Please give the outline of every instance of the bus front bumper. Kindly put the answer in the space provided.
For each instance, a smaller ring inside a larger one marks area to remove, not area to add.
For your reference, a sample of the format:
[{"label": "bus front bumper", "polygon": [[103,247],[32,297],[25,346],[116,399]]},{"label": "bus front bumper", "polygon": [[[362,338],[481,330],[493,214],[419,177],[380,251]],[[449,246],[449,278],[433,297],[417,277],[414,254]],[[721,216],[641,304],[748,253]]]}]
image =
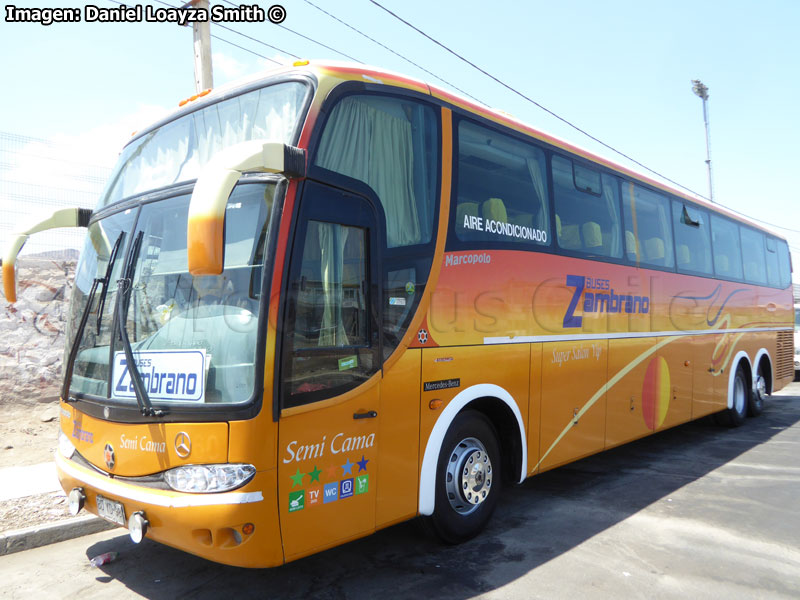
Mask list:
[{"label": "bus front bumper", "polygon": [[192,494],[153,488],[115,479],[70,460],[57,449],[55,459],[60,482],[67,495],[78,488],[83,494],[83,508],[99,516],[98,499],[106,506],[122,507],[122,514],[117,513],[125,527],[131,516],[137,513],[147,521],[146,537],[159,542],[219,563],[245,567],[270,567],[284,563],[278,518],[276,470],[257,472],[252,480],[243,487],[231,492],[200,494]]}]

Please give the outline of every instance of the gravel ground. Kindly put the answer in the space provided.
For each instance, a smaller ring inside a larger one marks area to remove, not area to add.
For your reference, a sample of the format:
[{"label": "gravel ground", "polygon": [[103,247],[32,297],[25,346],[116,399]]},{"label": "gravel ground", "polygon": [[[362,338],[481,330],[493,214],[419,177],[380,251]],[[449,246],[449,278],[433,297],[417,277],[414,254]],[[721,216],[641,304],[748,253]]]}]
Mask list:
[{"label": "gravel ground", "polygon": [[32,526],[45,524],[67,519],[74,518],[69,514],[67,499],[63,492],[52,492],[52,493],[29,496],[0,502],[0,533]]}]

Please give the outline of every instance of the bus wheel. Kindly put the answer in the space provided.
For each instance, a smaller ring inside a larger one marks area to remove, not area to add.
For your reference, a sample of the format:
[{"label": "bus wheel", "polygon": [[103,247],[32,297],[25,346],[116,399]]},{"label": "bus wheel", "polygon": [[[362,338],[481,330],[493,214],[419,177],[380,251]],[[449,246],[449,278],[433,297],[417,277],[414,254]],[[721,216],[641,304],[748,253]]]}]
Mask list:
[{"label": "bus wheel", "polygon": [[766,378],[764,376],[763,368],[760,364],[757,370],[757,374],[754,387],[749,396],[748,411],[748,415],[752,417],[758,416],[762,413],[764,406],[764,402],[768,394]]},{"label": "bus wheel", "polygon": [[485,526],[494,511],[499,495],[501,485],[500,454],[495,431],[491,423],[483,414],[473,411],[466,411],[456,416],[443,441],[437,468],[434,513],[426,520],[434,533],[446,543],[455,544],[463,542],[477,535]]},{"label": "bus wheel", "polygon": [[717,422],[721,425],[729,427],[737,427],[742,425],[747,415],[748,407],[748,399],[750,395],[748,391],[747,379],[743,367],[739,365],[735,374],[734,378],[732,394],[732,407],[725,410],[718,414]]}]

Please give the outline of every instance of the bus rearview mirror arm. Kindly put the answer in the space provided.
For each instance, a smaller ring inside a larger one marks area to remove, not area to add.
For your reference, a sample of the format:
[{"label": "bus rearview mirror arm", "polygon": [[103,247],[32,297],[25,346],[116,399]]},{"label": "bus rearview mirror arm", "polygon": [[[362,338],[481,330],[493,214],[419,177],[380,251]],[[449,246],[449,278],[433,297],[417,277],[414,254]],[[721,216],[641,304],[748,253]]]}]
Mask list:
[{"label": "bus rearview mirror arm", "polygon": [[69,227],[88,227],[92,212],[89,208],[77,208],[58,209],[44,220],[35,223],[22,231],[15,234],[3,257],[2,268],[3,287],[6,298],[9,303],[13,303],[17,301],[16,288],[16,265],[17,257],[22,248],[32,234],[56,228]]},{"label": "bus rearview mirror arm", "polygon": [[225,212],[228,199],[234,187],[244,172],[280,173],[288,177],[305,177],[305,150],[281,143],[262,140],[255,140],[238,144],[225,149],[218,154],[207,164],[194,187],[188,213],[187,236],[188,269],[193,276],[204,275],[217,275],[222,273],[224,261],[224,238]]}]

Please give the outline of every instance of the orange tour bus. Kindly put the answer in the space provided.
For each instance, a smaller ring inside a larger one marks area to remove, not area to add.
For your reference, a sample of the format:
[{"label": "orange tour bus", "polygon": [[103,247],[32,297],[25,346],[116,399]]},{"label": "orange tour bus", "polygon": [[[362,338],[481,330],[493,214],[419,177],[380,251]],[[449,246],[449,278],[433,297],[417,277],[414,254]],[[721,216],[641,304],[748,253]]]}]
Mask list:
[{"label": "orange tour bus", "polygon": [[709,414],[732,427],[761,412],[766,397],[793,379],[793,308],[790,255],[786,241],[716,205],[677,191],[426,83],[363,65],[301,61],[192,98],[169,117],[134,135],[123,151],[95,210],[65,209],[20,233],[5,255],[2,268],[6,297],[15,301],[15,258],[28,235],[51,227],[87,227],[71,300],[60,406],[60,440],[54,460],[73,513],[84,509],[127,528],[135,542],[145,537],[221,563],[251,567],[277,566],[420,515],[449,544],[475,536],[490,519],[503,483],[516,483],[554,467]]}]

